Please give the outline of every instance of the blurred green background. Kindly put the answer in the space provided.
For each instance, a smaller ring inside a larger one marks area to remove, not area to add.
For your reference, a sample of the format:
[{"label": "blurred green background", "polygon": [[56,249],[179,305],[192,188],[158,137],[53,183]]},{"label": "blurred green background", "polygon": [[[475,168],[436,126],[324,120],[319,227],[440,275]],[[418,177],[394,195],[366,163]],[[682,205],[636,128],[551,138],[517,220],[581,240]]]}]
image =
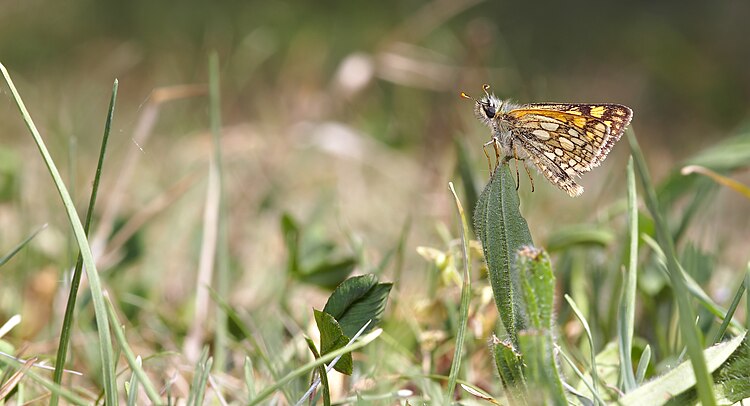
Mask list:
[{"label": "blurred green background", "polygon": [[[409,232],[403,259],[403,285],[395,290],[428,291],[423,261],[414,252],[418,245],[439,245],[456,235],[454,206],[446,183],[458,182],[456,145],[468,150],[479,186],[488,177],[481,147],[490,134],[473,116],[471,103],[458,97],[461,90],[476,96],[486,82],[498,96],[521,102],[607,102],[627,104],[635,111],[632,125],[658,180],[686,158],[738,132],[750,115],[750,1],[716,2],[525,2],[463,0],[348,2],[322,1],[179,1],[0,1],[0,61],[7,67],[83,212],[88,198],[113,79],[119,79],[119,95],[94,226],[105,281],[132,307],[148,310],[175,335],[164,343],[157,332],[141,338],[153,347],[178,349],[192,317],[211,147],[206,91],[208,55],[216,50],[221,63],[222,137],[228,206],[230,255],[233,278],[230,300],[239,307],[262,314],[286,286],[286,254],[279,224],[282,213],[291,213],[334,258],[356,257],[359,271],[374,268],[398,242],[407,223]],[[0,315],[30,314],[19,335],[36,342],[36,351],[47,352],[57,336],[64,302],[64,271],[73,265],[76,253],[57,194],[4,84],[0,88],[0,251],[6,252],[43,222],[51,224],[22,254],[4,267],[0,292]],[[562,226],[601,218],[601,209],[625,196],[626,143],[620,142],[602,167],[582,178],[587,193],[572,200],[536,175],[536,191],[531,194],[527,178],[521,177],[522,209],[540,243]],[[747,252],[742,240],[750,218],[746,201],[724,190],[693,232],[698,243],[720,252],[724,266],[743,267]],[[308,314],[310,305],[320,308],[326,297],[314,289],[301,289],[301,295],[283,306],[291,315]],[[115,244],[109,229],[97,229],[97,220],[109,209],[114,230],[130,222],[133,229]],[[116,194],[118,178],[126,181]]]}]

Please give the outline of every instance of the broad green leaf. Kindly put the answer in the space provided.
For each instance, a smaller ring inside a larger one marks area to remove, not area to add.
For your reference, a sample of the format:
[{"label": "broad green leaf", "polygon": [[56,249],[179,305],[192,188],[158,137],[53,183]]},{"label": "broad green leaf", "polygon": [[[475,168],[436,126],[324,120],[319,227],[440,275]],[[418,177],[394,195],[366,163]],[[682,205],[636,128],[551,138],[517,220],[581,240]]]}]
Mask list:
[{"label": "broad green leaf", "polygon": [[571,247],[584,245],[589,246],[607,246],[616,238],[612,231],[597,225],[578,225],[571,227],[565,227],[556,229],[549,237],[547,241],[546,248],[549,252],[563,251]]},{"label": "broad green leaf", "polygon": [[339,260],[321,263],[311,270],[305,270],[304,273],[298,273],[296,278],[300,281],[325,288],[332,289],[338,285],[348,277],[353,271],[357,264],[357,260],[353,256]]},{"label": "broad green leaf", "polygon": [[287,269],[290,274],[294,274],[298,272],[299,268],[299,248],[300,230],[294,218],[289,213],[283,213],[281,220],[281,227],[288,254],[288,261]]},{"label": "broad green leaf", "polygon": [[519,211],[519,200],[515,183],[515,177],[511,173],[508,165],[499,165],[479,198],[474,216],[475,230],[481,241],[497,308],[505,329],[515,344],[518,332],[525,328],[521,315],[523,314],[522,305],[517,297],[520,291],[515,264],[516,253],[524,246],[534,246],[526,221]]},{"label": "broad green leaf", "polygon": [[373,320],[368,329],[369,330],[376,326],[382,317],[392,285],[388,283],[377,283],[377,277],[370,274],[349,278],[337,287],[329,298],[323,310],[335,318],[346,336],[353,337],[369,320]]},{"label": "broad green leaf", "polygon": [[[321,335],[320,354],[324,355],[343,347],[348,343],[349,337],[345,336],[339,324],[334,317],[324,311],[314,310],[314,315],[316,323]],[[337,371],[351,376],[353,364],[351,353],[347,353],[341,357],[334,367]]]}]

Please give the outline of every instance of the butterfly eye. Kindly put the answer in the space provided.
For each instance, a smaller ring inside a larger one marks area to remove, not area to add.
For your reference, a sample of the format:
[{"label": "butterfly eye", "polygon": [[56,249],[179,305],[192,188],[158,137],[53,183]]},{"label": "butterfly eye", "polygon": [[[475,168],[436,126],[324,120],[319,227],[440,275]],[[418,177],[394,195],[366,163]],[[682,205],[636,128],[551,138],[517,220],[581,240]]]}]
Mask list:
[{"label": "butterfly eye", "polygon": [[485,114],[488,118],[494,118],[496,113],[496,110],[494,106],[489,104],[484,104],[483,103],[482,108]]}]

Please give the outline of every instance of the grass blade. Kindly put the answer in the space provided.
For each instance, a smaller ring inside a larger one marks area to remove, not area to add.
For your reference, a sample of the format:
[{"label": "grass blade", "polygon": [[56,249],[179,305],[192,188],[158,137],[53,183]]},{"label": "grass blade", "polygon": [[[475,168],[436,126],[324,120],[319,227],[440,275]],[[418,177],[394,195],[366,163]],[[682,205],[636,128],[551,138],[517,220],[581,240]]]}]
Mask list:
[{"label": "grass blade", "polygon": [[632,359],[632,343],[634,331],[634,318],[637,281],[638,235],[638,213],[633,157],[629,158],[627,169],[628,199],[628,214],[629,256],[624,285],[621,294],[618,318],[618,331],[620,366],[620,375],[622,382],[622,388],[624,392],[629,392],[637,387],[633,370]]},{"label": "grass blade", "polygon": [[721,341],[729,325],[732,320],[741,299],[746,289],[745,281],[743,277],[743,281],[740,283],[736,293],[730,306],[714,338],[713,343],[715,344]]},{"label": "grass blade", "polygon": [[592,388],[591,386],[592,393],[599,404],[606,404],[601,402],[598,387],[598,382],[599,380],[597,368],[595,347],[589,325],[582,313],[573,300],[569,295],[565,294],[565,298],[571,307],[572,310],[581,323],[586,333],[590,351],[591,363],[591,374]]},{"label": "grass blade", "polygon": [[0,267],[6,263],[14,256],[27,244],[35,237],[38,233],[47,228],[47,224],[44,224],[36,230],[4,256],[0,258]]},{"label": "grass blade", "polygon": [[449,403],[453,398],[457,379],[460,368],[463,351],[465,336],[468,320],[469,304],[471,297],[471,258],[469,257],[468,240],[468,233],[469,231],[465,213],[451,181],[449,187],[454,197],[461,227],[461,231],[464,267],[463,277],[457,335],[456,333],[455,349],[450,371],[446,398]]},{"label": "grass blade", "polygon": [[[133,371],[131,378],[128,384],[127,391],[127,406],[133,406],[137,405],[139,384],[138,374]],[[139,355],[136,359],[136,363],[138,367],[142,367],[142,360]]]},{"label": "grass blade", "polygon": [[41,136],[27,110],[4,65],[0,64],[0,69],[13,95],[15,101],[47,167],[65,207],[66,213],[72,227],[81,253],[83,264],[87,273],[95,314],[99,343],[99,349],[102,365],[102,380],[104,388],[106,403],[111,406],[117,405],[118,401],[114,359],[108,320],[102,292],[101,282],[85,232],[70,195],[52,158]]},{"label": "grass blade", "polygon": [[246,387],[248,391],[248,402],[251,402],[255,396],[255,385],[254,370],[252,361],[250,357],[246,356],[244,366],[244,374]]},{"label": "grass blade", "polygon": [[695,318],[694,312],[691,306],[684,275],[680,268],[676,258],[675,249],[669,228],[662,214],[653,184],[640,148],[634,135],[631,130],[628,136],[638,175],[645,193],[646,204],[655,222],[657,236],[659,243],[665,252],[669,274],[678,308],[680,329],[697,381],[697,390],[699,398],[704,406],[716,405],[713,387],[713,378],[709,372],[702,349],[702,339],[699,331],[694,322]]},{"label": "grass blade", "polygon": [[647,344],[644,349],[642,353],[637,366],[636,375],[636,381],[639,386],[643,383],[651,357],[651,347]]},{"label": "grass blade", "polygon": [[112,323],[112,328],[116,339],[133,373],[144,388],[147,395],[153,404],[161,404],[163,401],[143,369],[138,357],[135,356],[127,341],[111,302],[106,296],[107,309],[109,317]]},{"label": "grass blade", "polygon": [[[82,267],[83,263],[81,254],[79,254],[73,273],[61,331],[53,378],[54,382],[61,384],[63,369],[66,361],[68,348],[73,327],[72,326],[74,315],[82,273]],[[99,183],[113,118],[118,87],[118,82],[116,79],[113,85],[112,92],[101,145],[100,152],[85,220],[84,231],[87,236],[89,235],[90,226],[94,208],[98,192]],[[53,393],[50,400],[50,405],[54,406],[58,404],[58,397]]]},{"label": "grass blade", "polygon": [[[219,61],[217,52],[213,52],[209,59],[209,89],[210,125],[213,136],[213,147],[215,168],[217,175],[219,198],[218,224],[216,246],[216,271],[215,288],[218,294],[224,297],[228,296],[231,278],[229,266],[229,253],[227,235],[227,209],[222,159],[221,140],[221,116],[220,93]],[[214,344],[213,342],[214,364],[218,370],[223,370],[226,365],[226,348],[228,340],[228,317],[221,307],[217,305],[215,309],[216,315]]]},{"label": "grass blade", "polygon": [[585,379],[585,375],[583,373],[577,366],[568,356],[566,353],[561,350],[559,352],[570,368],[571,368],[581,381],[589,390],[593,395],[594,399],[601,404],[606,404],[606,402],[600,397],[598,392],[592,385],[589,381]]},{"label": "grass blade", "polygon": [[[722,320],[726,319],[727,310],[722,307],[713,301],[694,279],[688,274],[684,270],[678,262],[678,266],[685,278],[688,292],[706,309],[713,315]],[[664,272],[668,274],[666,259],[664,253],[658,243],[649,236],[644,234],[642,237],[644,242],[652,248]],[[731,326],[739,331],[743,330],[740,323],[730,318],[729,322]]]},{"label": "grass blade", "polygon": [[275,382],[274,384],[266,388],[257,395],[247,406],[255,405],[260,403],[273,393],[293,380],[309,372],[313,369],[330,361],[341,355],[354,351],[365,346],[374,340],[382,333],[382,329],[378,329],[369,333],[358,340],[352,343],[348,346],[343,347],[324,355],[317,359],[294,370]]},{"label": "grass blade", "polygon": [[208,353],[208,347],[205,346],[198,361],[195,368],[192,382],[190,388],[187,403],[188,406],[195,406],[202,405],[204,402],[206,388],[213,360]]}]

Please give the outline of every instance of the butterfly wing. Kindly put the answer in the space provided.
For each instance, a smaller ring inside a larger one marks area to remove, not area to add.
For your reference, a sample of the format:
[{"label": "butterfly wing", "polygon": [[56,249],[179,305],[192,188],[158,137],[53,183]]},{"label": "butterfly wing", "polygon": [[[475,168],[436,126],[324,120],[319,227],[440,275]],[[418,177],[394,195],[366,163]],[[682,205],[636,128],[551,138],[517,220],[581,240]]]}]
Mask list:
[{"label": "butterfly wing", "polygon": [[506,113],[504,119],[507,120],[513,134],[545,177],[572,196],[578,196],[583,192],[583,188],[575,182],[575,178],[597,166],[604,160],[614,144],[620,137],[632,117],[632,111],[625,106],[613,104],[545,104],[526,104]]}]

